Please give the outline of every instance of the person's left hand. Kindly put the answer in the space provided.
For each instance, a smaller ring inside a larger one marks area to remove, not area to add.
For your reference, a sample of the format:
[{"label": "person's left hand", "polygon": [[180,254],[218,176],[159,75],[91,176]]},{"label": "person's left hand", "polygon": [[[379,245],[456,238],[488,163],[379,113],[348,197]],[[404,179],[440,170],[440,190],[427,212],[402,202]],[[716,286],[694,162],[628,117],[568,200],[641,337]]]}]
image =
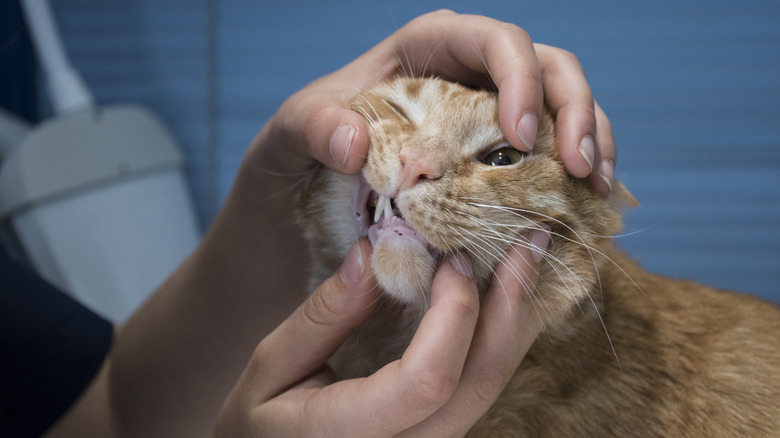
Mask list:
[{"label": "person's left hand", "polygon": [[[335,377],[325,363],[352,331],[369,316],[375,305],[378,292],[371,268],[363,263],[371,250],[365,238],[354,246],[338,273],[330,278],[281,325],[258,345],[247,367],[222,408],[216,431],[216,436],[392,436],[406,434],[424,436],[464,435],[494,402],[541,330],[529,315],[530,297],[525,289],[536,282],[537,260],[529,248],[513,247],[499,266],[493,284],[480,304],[468,258],[455,256],[443,261],[434,278],[430,308],[425,315],[414,338],[402,358],[387,365],[369,377],[335,382]],[[546,235],[541,231],[530,240],[543,248],[546,244]]]}]

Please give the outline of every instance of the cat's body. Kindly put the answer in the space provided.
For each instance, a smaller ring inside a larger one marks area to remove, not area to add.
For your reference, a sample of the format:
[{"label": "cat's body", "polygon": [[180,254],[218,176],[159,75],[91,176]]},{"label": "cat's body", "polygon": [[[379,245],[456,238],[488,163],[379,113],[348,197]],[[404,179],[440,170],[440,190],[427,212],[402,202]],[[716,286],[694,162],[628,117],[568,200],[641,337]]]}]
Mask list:
[{"label": "cat's body", "polygon": [[621,227],[619,207],[636,202],[618,182],[608,200],[601,199],[585,182],[569,177],[558,159],[551,116],[543,116],[533,153],[525,155],[507,145],[499,129],[495,94],[432,79],[397,79],[355,98],[353,106],[369,120],[371,145],[363,175],[341,175],[320,167],[309,179],[299,198],[299,219],[311,245],[314,268],[311,284],[319,284],[336,269],[358,236],[368,236],[374,246],[371,264],[386,295],[373,316],[333,359],[333,367],[341,378],[366,375],[402,355],[427,305],[432,274],[443,254],[462,248],[470,255],[481,293],[488,287],[494,266],[511,244],[529,244],[519,233],[543,227],[551,228],[551,242],[544,256],[537,285],[529,290],[534,309],[532,315],[544,329],[498,401],[471,431],[473,436],[780,436],[780,309],[756,299],[649,274],[613,248],[611,238]]},{"label": "cat's body", "polygon": [[[595,437],[780,437],[780,312],[760,300],[744,295],[718,291],[690,282],[672,280],[647,273],[622,256],[612,253],[611,257],[626,273],[608,264],[600,270],[603,292],[595,298],[604,327],[589,302],[568,319],[566,328],[541,334],[507,388],[489,413],[472,431],[474,436]],[[630,276],[646,293],[640,293],[626,275]]]}]

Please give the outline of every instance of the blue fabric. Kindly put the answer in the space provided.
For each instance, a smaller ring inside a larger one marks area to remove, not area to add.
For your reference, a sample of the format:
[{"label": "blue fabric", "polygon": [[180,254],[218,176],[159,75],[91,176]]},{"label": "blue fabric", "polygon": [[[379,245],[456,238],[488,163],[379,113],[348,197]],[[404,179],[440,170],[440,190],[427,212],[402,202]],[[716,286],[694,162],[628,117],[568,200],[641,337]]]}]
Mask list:
[{"label": "blue fabric", "polygon": [[37,437],[52,425],[78,398],[96,374],[110,349],[113,333],[112,325],[40,278],[30,270],[14,262],[0,251],[0,437]]}]

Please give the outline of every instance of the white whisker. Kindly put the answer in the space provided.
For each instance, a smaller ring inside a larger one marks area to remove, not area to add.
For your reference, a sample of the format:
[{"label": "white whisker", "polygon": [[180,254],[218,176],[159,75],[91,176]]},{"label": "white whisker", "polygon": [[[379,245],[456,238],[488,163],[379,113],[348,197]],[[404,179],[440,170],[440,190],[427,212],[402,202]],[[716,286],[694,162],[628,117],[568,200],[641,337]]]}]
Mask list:
[{"label": "white whisker", "polygon": [[378,122],[381,118],[379,116],[377,111],[374,107],[362,94],[358,94],[358,96],[366,102],[372,110],[374,112],[375,118],[370,117],[366,111],[364,115],[365,115],[367,119],[369,119],[372,124],[378,124]]},{"label": "white whisker", "polygon": [[[541,217],[549,221],[560,225],[572,233],[578,241],[562,234],[553,232],[552,236],[581,246],[588,252],[594,267],[594,272],[599,290],[601,289],[601,279],[595,254],[599,255],[616,267],[643,293],[641,288],[614,260],[602,251],[586,243],[582,236],[569,225],[558,219],[540,212],[519,208],[468,201],[471,206],[499,210],[533,223],[525,214]],[[598,306],[594,300],[585,282],[569,267],[563,261],[552,255],[550,251],[544,250],[539,252],[548,261],[550,266],[568,290],[572,297],[576,296],[567,279],[556,265],[562,267],[579,286],[579,290],[583,291],[591,303],[604,330],[618,365],[620,365],[614,346]],[[504,235],[496,230],[496,226],[508,230],[527,230],[537,228],[523,225],[515,224],[504,225],[495,221],[491,221],[494,225],[465,213],[461,213],[477,223],[494,235],[493,238],[506,243],[507,239]],[[511,242],[530,248],[530,244],[523,239],[515,238]]]},{"label": "white whisker", "polygon": [[[486,250],[483,246],[475,244],[475,242],[468,239],[464,239],[463,245],[466,249],[495,273],[495,269],[493,267],[496,263],[500,263],[505,266],[520,283],[529,296],[535,299],[539,295],[535,293],[535,286],[528,283],[528,279],[522,275],[516,266],[509,265],[499,254],[504,254],[504,248],[492,243],[488,240],[464,229],[460,230],[450,226],[449,227],[458,234],[459,238],[462,237],[461,231],[465,231],[475,239],[486,244],[491,247],[493,251]],[[504,291],[508,304],[509,300],[505,287],[499,278],[495,277]],[[485,254],[480,254],[472,250],[469,246],[475,246],[483,251]],[[486,258],[488,254],[494,259],[490,262]],[[535,310],[538,314],[534,300],[532,300]],[[551,315],[551,311],[548,306],[548,315]],[[546,303],[542,302],[547,308]]]},{"label": "white whisker", "polygon": [[483,53],[479,46],[472,42],[472,46],[484,67],[486,72],[490,78],[493,85],[496,87],[496,82],[491,70]]},{"label": "white whisker", "polygon": [[439,41],[436,45],[431,51],[423,65],[420,73],[420,77],[424,77],[428,68],[429,65],[439,48],[443,45],[444,41]]}]

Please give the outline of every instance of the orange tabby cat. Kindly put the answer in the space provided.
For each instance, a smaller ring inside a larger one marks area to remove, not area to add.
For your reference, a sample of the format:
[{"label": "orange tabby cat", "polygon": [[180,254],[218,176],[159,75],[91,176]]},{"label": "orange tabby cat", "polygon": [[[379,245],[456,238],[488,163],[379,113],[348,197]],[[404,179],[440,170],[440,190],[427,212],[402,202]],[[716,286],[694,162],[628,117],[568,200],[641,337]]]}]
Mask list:
[{"label": "orange tabby cat", "polygon": [[354,98],[353,107],[369,121],[371,146],[362,175],[342,175],[321,167],[312,174],[299,196],[298,215],[311,248],[314,267],[311,284],[319,284],[336,269],[357,237],[367,235],[373,244],[372,267],[385,294],[375,314],[331,361],[340,378],[367,375],[402,355],[427,305],[433,272],[444,254],[464,248],[471,258],[480,292],[486,290],[497,262],[512,243],[524,243],[519,232],[549,226],[551,237],[532,296],[535,316],[545,329],[496,403],[471,431],[470,436],[506,437],[525,436],[654,436],[746,437],[780,436],[780,309],[754,298],[652,275],[614,249],[611,237],[621,229],[620,207],[637,203],[619,182],[608,199],[601,199],[587,183],[569,176],[560,162],[554,142],[554,123],[548,114],[542,118],[534,151],[527,155],[510,147],[499,130],[496,95],[436,79],[399,78]]}]

